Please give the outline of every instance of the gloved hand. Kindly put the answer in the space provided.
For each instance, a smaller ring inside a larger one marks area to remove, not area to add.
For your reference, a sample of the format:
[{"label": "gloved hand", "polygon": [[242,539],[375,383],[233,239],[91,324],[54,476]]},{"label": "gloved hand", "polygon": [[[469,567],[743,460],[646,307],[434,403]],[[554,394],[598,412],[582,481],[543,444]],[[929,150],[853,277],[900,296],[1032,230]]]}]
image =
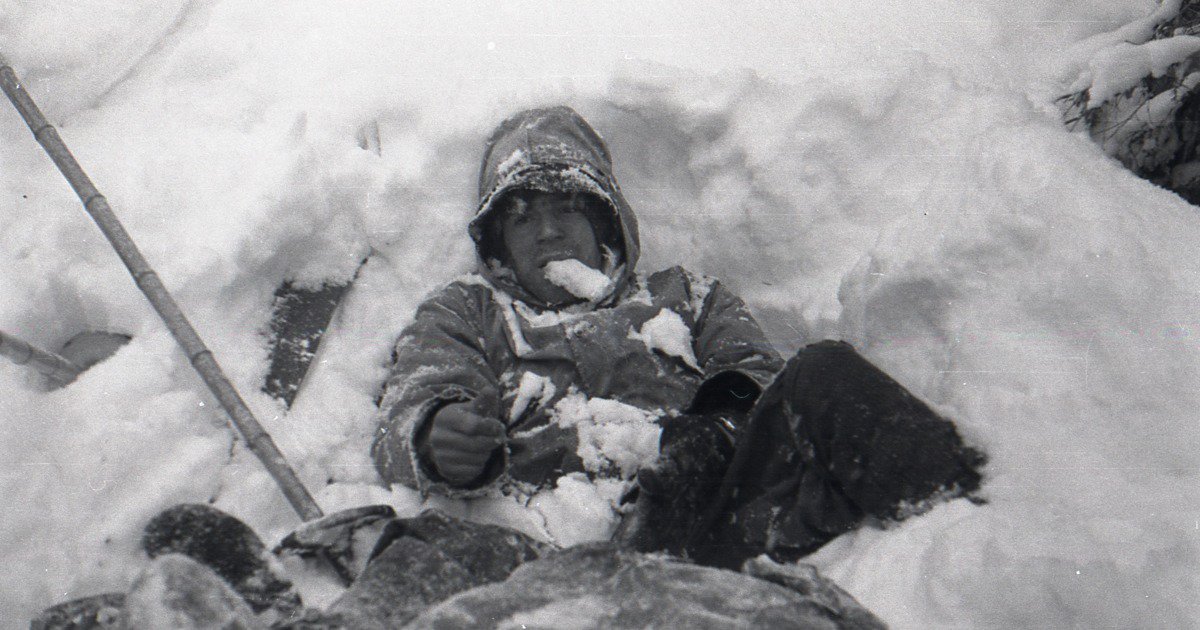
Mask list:
[{"label": "gloved hand", "polygon": [[716,414],[684,414],[664,420],[660,438],[659,455],[654,466],[642,469],[638,474],[638,483],[643,491],[655,495],[666,496],[678,494],[698,485],[710,483],[718,483],[733,453],[733,424]]},{"label": "gloved hand", "polygon": [[504,443],[506,432],[504,424],[498,419],[483,416],[475,412],[467,401],[444,406],[434,415],[428,438],[429,456],[438,473],[453,486],[465,486],[482,475],[493,453]]},{"label": "gloved hand", "polygon": [[686,555],[688,543],[702,533],[694,531],[718,490],[733,453],[733,425],[719,414],[685,414],[664,420],[660,443],[660,456],[653,466],[640,469],[637,475],[638,493],[635,505],[618,534],[618,542],[643,552],[664,550],[677,555]]}]

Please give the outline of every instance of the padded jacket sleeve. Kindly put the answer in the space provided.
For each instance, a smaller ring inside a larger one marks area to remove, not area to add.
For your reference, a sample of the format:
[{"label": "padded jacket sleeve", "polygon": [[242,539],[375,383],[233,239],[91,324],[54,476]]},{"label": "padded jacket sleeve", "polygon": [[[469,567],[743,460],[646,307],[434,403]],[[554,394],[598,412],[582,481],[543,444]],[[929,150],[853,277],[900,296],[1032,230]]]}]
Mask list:
[{"label": "padded jacket sleeve", "polygon": [[698,413],[717,412],[726,410],[744,412],[750,409],[765,386],[770,383],[782,367],[783,363],[742,300],[718,282],[693,277],[689,283],[694,296],[699,296],[707,288],[701,308],[697,314],[693,334],[693,348],[704,377],[688,411]]},{"label": "padded jacket sleeve", "polygon": [[420,305],[413,321],[400,335],[393,353],[394,361],[384,389],[376,433],[370,450],[379,474],[387,483],[399,483],[429,493],[465,496],[480,494],[502,474],[507,464],[504,449],[498,449],[481,478],[469,488],[453,487],[440,477],[423,449],[434,414],[446,404],[472,400],[477,413],[499,418],[499,387],[496,374],[488,362],[483,313],[487,303],[486,292],[455,282]]}]

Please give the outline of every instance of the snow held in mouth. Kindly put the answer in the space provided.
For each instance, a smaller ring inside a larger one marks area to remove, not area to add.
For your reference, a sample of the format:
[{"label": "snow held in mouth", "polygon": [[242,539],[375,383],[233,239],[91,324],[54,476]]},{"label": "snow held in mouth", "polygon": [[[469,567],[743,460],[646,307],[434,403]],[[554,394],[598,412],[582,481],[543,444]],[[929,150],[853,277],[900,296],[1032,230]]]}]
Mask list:
[{"label": "snow held in mouth", "polygon": [[610,278],[600,271],[588,266],[575,258],[549,262],[543,267],[547,280],[564,289],[576,297],[590,301],[599,301],[611,290],[612,282]]}]

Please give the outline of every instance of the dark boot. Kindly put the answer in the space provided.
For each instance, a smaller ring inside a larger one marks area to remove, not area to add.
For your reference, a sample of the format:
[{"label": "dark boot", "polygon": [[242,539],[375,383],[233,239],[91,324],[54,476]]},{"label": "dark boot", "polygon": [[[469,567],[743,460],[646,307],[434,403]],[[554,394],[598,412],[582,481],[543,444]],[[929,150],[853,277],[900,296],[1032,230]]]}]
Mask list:
[{"label": "dark boot", "polygon": [[802,349],[761,396],[741,434],[734,459],[713,510],[705,518],[714,525],[709,542],[696,554],[701,561],[721,566],[737,566],[744,559],[766,551],[778,560],[794,560],[815,550],[836,536],[859,526],[867,517],[884,521],[899,520],[928,509],[935,501],[970,495],[979,489],[984,455],[964,444],[953,423],[943,418],[843,342],[824,341]]},{"label": "dark boot", "polygon": [[223,579],[248,603],[256,614],[273,607],[285,618],[297,613],[301,607],[301,601],[290,582],[276,575],[269,567],[264,557],[265,546],[252,529],[236,518],[205,504],[179,504],[156,515],[145,528],[141,546],[152,559],[170,553],[183,554],[211,568]]}]

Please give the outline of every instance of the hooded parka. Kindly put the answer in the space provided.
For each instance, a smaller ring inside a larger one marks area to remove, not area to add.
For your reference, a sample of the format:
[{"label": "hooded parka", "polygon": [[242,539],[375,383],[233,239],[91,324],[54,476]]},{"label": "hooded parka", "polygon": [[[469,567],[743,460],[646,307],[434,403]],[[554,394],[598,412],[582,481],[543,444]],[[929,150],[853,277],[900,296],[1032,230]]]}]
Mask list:
[{"label": "hooded parka", "polygon": [[[590,430],[563,414],[563,399],[611,401],[644,411],[649,421],[685,411],[699,398],[729,395],[754,399],[783,365],[742,301],[718,282],[676,267],[648,275],[635,272],[640,250],[635,216],[616,183],[608,150],[599,135],[570,107],[523,111],[502,123],[487,143],[479,180],[479,206],[468,230],[478,253],[477,271],[448,285],[423,302],[395,345],[393,366],[385,386],[372,454],[382,479],[428,492],[471,497],[494,489],[527,493],[553,484],[562,475],[584,471],[591,476],[629,478],[635,471],[618,461],[600,461],[579,438]],[[603,202],[597,233],[606,235],[604,272],[609,276],[611,289],[601,297],[554,310],[523,288],[505,263],[495,223],[509,192],[529,189],[550,192],[586,193]],[[494,453],[482,476],[464,487],[452,487],[437,472],[426,450],[431,419],[444,405],[469,400],[477,414],[500,419],[507,427],[506,443]]]}]

